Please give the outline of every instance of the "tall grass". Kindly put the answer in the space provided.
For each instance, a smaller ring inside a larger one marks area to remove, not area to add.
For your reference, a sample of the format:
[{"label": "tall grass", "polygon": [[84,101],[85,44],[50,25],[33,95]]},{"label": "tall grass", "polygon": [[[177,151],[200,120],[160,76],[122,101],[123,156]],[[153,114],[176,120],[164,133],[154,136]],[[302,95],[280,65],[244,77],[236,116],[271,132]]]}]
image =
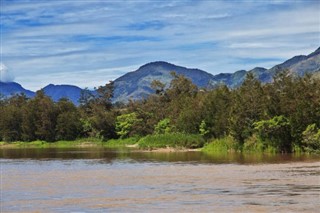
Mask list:
[{"label": "tall grass", "polygon": [[102,145],[102,143],[101,139],[93,138],[83,138],[79,139],[71,141],[66,141],[62,140],[53,142],[48,142],[40,140],[33,141],[29,142],[23,142],[19,141],[13,142],[4,142],[0,144],[2,146],[9,145],[18,148],[66,148],[70,147],[70,148],[79,146],[83,145],[100,146]]},{"label": "tall grass", "polygon": [[145,149],[160,148],[172,147],[173,148],[198,148],[203,146],[204,142],[203,136],[191,134],[177,133],[168,133],[166,134],[161,134],[149,135],[139,140],[139,148]]},{"label": "tall grass", "polygon": [[137,144],[140,138],[141,137],[134,136],[136,137],[132,137],[123,139],[113,139],[109,140],[106,142],[104,144],[105,147],[111,147],[109,148],[116,147],[125,147],[125,146]]},{"label": "tall grass", "polygon": [[203,147],[202,151],[206,153],[225,153],[230,152],[239,151],[239,146],[237,142],[235,141],[233,137],[229,136],[226,137],[217,139],[215,139]]}]

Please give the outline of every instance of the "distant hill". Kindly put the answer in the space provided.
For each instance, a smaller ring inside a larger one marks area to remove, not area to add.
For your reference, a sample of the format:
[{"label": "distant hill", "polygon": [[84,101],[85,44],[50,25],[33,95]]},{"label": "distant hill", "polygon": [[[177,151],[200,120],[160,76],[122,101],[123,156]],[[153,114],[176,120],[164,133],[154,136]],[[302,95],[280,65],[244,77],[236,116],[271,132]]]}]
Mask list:
[{"label": "distant hill", "polygon": [[281,64],[275,66],[269,70],[269,74],[273,74],[278,71],[276,70],[283,69],[289,69],[292,74],[295,75],[301,76],[305,74],[306,73],[313,73],[319,71],[320,71],[320,46],[317,50],[310,54],[306,56],[302,55],[298,56],[296,56],[288,60]]},{"label": "distant hill", "polygon": [[187,77],[195,84],[199,87],[213,87],[220,84],[224,84],[231,88],[235,88],[241,85],[248,73],[252,73],[263,83],[271,82],[275,73],[283,69],[289,69],[292,75],[302,76],[306,73],[314,73],[320,70],[320,47],[316,51],[306,56],[296,56],[284,62],[269,69],[258,67],[248,71],[242,70],[232,73],[222,73],[217,75],[213,75],[202,70],[196,69],[192,69],[176,65],[161,61],[149,63],[140,67],[138,70],[125,74],[114,81],[115,86],[114,97],[114,102],[126,102],[130,99],[134,100],[144,98],[154,92],[151,88],[150,85],[153,80],[159,80],[169,86],[172,77],[170,74],[172,70]]},{"label": "distant hill", "polygon": [[35,93],[22,87],[20,84],[13,82],[1,82],[0,80],[0,94],[5,96],[6,97],[10,97],[16,94],[20,94],[22,93],[24,94],[29,98],[33,97],[35,94]]},{"label": "distant hill", "polygon": [[[118,78],[114,82],[115,88],[113,102],[128,102],[129,99],[135,100],[145,98],[154,92],[151,88],[151,82],[154,80],[158,80],[164,83],[168,88],[172,79],[171,73],[172,71],[185,76],[200,88],[211,88],[221,84],[224,84],[231,88],[235,88],[241,85],[248,73],[252,73],[263,83],[271,82],[274,74],[283,69],[288,69],[292,75],[301,76],[307,73],[313,73],[316,77],[320,76],[320,46],[316,51],[306,56],[302,55],[294,57],[269,69],[258,67],[248,71],[244,70],[240,70],[233,73],[224,73],[213,75],[205,71],[197,69],[193,69],[175,65],[164,61],[152,62],[144,65],[135,71],[126,74]],[[70,85],[56,85],[50,84],[43,88],[45,94],[49,96],[55,101],[57,101],[62,98],[67,98],[77,105],[82,89],[78,87]],[[0,93],[9,98],[13,94],[24,93],[28,97],[32,97],[36,94],[29,90],[24,89],[20,84],[14,82],[8,83],[0,82]]]},{"label": "distant hill", "polygon": [[43,88],[43,90],[47,96],[51,97],[53,100],[54,101],[58,101],[62,98],[66,98],[68,99],[76,105],[79,105],[79,97],[80,99],[82,89],[76,86],[68,85],[56,85],[50,84]]},{"label": "distant hill", "polygon": [[158,80],[166,84],[167,88],[172,80],[171,71],[175,71],[177,74],[181,74],[192,80],[195,84],[201,87],[205,87],[211,84],[211,80],[214,76],[204,71],[197,69],[189,69],[181,66],[177,66],[166,62],[162,62],[154,62],[141,66],[137,71],[127,73],[114,81],[115,90],[114,93],[114,102],[126,102],[130,99],[135,99],[133,100],[144,98],[154,92],[151,88],[150,85],[153,80]]},{"label": "distant hill", "polygon": [[[70,85],[56,85],[50,84],[42,89],[44,90],[44,91],[46,95],[50,97],[55,101],[57,101],[62,98],[66,98],[68,99],[76,105],[79,105],[79,100],[81,93],[82,89],[78,87]],[[14,82],[0,82],[0,94],[6,97],[10,97],[16,94],[24,94],[29,98],[31,98],[35,96],[35,92],[28,90],[24,88],[19,84]]]}]

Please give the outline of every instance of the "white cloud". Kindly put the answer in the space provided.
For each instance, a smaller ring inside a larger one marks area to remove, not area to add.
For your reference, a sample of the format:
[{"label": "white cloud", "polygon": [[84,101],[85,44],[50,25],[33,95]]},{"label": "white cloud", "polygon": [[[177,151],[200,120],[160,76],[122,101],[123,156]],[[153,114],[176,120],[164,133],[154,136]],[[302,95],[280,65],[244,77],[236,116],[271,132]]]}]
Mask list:
[{"label": "white cloud", "polygon": [[13,73],[9,72],[8,68],[2,63],[0,63],[0,82],[12,82],[14,80],[14,76]]},{"label": "white cloud", "polygon": [[[318,13],[320,5],[312,2],[297,1],[292,4],[288,2],[243,1],[236,3],[228,1],[160,1],[156,4],[152,1],[36,1],[20,3],[4,2],[2,11],[3,15],[2,23],[4,27],[2,33],[2,59],[17,75],[16,80],[31,87],[35,88],[50,81],[76,82],[75,85],[93,87],[104,81],[111,80],[131,70],[133,64],[137,68],[144,63],[157,60],[164,60],[184,66],[200,68],[213,73],[226,72],[232,72],[241,69],[250,69],[256,66],[270,67],[295,55],[308,54],[316,49],[320,42],[320,18]],[[79,73],[87,73],[88,77],[83,75]],[[151,26],[158,23],[157,27]]]}]

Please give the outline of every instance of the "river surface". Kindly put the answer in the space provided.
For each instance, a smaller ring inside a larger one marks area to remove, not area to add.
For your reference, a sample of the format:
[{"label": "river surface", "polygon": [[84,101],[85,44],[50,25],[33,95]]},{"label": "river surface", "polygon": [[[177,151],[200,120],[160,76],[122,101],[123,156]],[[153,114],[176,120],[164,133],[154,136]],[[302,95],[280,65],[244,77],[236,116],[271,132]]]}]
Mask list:
[{"label": "river surface", "polygon": [[270,155],[242,155],[238,154],[218,155],[206,155],[200,152],[160,153],[139,152],[127,150],[118,150],[90,148],[80,149],[6,149],[0,150],[1,176],[1,207],[0,212],[138,212],[319,212],[320,206],[320,158],[316,156]]}]

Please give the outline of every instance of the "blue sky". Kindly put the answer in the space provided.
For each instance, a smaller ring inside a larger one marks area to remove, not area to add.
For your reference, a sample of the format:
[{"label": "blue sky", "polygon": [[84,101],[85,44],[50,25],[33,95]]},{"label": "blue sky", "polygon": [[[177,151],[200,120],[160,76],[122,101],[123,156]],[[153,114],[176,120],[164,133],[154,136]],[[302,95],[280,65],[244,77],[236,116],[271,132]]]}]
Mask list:
[{"label": "blue sky", "polygon": [[153,61],[164,61],[191,68],[198,68],[214,74],[225,72],[234,72],[241,69],[248,70],[258,66],[269,68],[296,55],[306,55],[317,49],[320,45],[320,1],[314,0],[305,0],[301,1],[287,0],[267,1],[262,0],[204,1],[178,0],[174,1],[154,0],[109,1],[105,0],[57,0],[53,1],[37,0],[1,0],[1,63],[2,75],[15,76],[15,81],[21,83],[24,87],[34,90],[40,89],[50,83],[59,84],[71,84],[79,86],[92,88],[106,83],[119,77],[127,72],[136,70],[143,64]]}]

